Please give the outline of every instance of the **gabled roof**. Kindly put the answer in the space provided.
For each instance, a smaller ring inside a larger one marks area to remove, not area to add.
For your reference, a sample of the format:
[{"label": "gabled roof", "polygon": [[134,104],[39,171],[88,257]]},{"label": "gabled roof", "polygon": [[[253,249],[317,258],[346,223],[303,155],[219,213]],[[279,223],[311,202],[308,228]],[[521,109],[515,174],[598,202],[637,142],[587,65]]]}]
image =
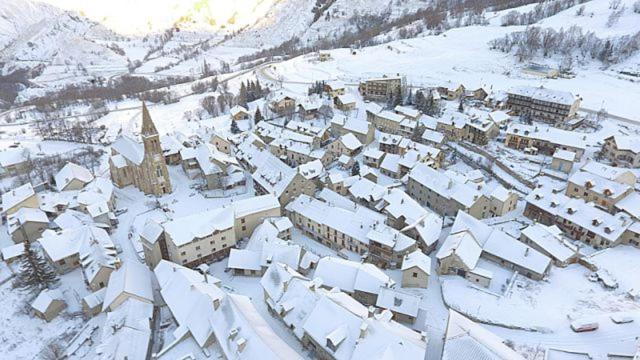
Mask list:
[{"label": "gabled roof", "polygon": [[163,224],[164,231],[168,234],[172,242],[177,246],[181,246],[191,242],[196,239],[200,239],[208,236],[218,231],[222,231],[233,228],[234,222],[233,210],[225,208],[218,208],[171,220]]},{"label": "gabled roof", "polygon": [[2,194],[2,207],[5,212],[10,209],[21,203],[36,194],[30,182],[13,189]]},{"label": "gabled roof", "polygon": [[64,191],[67,186],[74,180],[78,180],[84,184],[91,182],[94,178],[90,171],[84,167],[83,167],[72,162],[67,162],[65,166],[56,174],[54,178],[58,191]]},{"label": "gabled roof", "polygon": [[111,306],[120,294],[128,294],[141,300],[153,303],[153,293],[151,279],[151,274],[147,266],[136,261],[128,261],[119,269],[111,273],[103,305],[103,311],[109,309],[114,310]]},{"label": "gabled roof", "polygon": [[413,267],[417,267],[424,272],[429,275],[431,272],[431,258],[419,250],[418,250],[406,255],[404,257],[401,269],[403,271],[409,269]]}]

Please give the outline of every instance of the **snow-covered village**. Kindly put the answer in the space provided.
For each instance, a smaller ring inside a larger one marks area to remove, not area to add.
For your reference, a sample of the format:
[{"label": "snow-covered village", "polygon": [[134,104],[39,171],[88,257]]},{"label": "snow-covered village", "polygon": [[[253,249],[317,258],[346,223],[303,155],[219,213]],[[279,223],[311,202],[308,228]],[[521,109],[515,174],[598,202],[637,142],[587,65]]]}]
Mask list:
[{"label": "snow-covered village", "polygon": [[640,360],[640,0],[110,0],[0,0],[0,359],[193,360],[221,359]]}]

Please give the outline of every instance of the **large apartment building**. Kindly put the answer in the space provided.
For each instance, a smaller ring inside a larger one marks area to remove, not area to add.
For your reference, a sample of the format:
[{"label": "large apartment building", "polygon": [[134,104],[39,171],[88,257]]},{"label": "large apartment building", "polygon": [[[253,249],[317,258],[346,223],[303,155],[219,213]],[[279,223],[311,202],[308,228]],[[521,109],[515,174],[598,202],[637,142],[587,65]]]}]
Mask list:
[{"label": "large apartment building", "polygon": [[581,99],[566,91],[560,91],[538,87],[521,86],[512,88],[508,92],[507,107],[522,116],[527,116],[532,119],[548,123],[562,125],[569,120],[574,118],[580,105]]},{"label": "large apartment building", "polygon": [[573,132],[550,127],[542,127],[519,124],[513,124],[507,129],[505,143],[508,147],[520,150],[533,150],[551,157],[558,149],[570,151],[576,154],[575,161],[579,161],[584,154],[586,147],[586,143],[583,137]]},{"label": "large apartment building", "polygon": [[640,168],[640,142],[636,136],[625,136],[615,135],[606,138],[602,150],[603,155],[606,157],[617,166]]},{"label": "large apartment building", "polygon": [[404,78],[399,76],[393,77],[385,77],[368,79],[359,84],[359,90],[365,100],[378,101],[385,101],[393,94],[400,91],[404,82]]},{"label": "large apartment building", "polygon": [[227,207],[219,208],[183,217],[173,219],[161,224],[151,220],[147,222],[140,236],[147,264],[153,268],[163,259],[189,267],[193,267],[203,263],[219,260],[226,257],[239,239],[249,236],[258,225],[266,218],[280,216],[280,205],[277,199],[271,195],[265,195],[236,202]]}]

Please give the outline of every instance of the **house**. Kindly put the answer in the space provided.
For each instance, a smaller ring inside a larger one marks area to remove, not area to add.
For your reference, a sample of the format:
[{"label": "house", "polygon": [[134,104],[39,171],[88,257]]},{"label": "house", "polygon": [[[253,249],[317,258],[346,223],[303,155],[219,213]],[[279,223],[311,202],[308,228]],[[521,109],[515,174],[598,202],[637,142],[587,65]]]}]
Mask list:
[{"label": "house", "polygon": [[579,198],[570,198],[566,195],[543,188],[539,188],[524,198],[527,202],[524,213],[528,218],[546,225],[556,225],[570,238],[584,242],[598,249],[605,248],[621,244],[630,244],[636,247],[640,246],[640,229],[629,214],[622,212],[612,214],[598,208],[591,203],[586,202]]},{"label": "house", "polygon": [[54,176],[55,183],[58,191],[79,190],[94,179],[94,177],[89,170],[81,166],[71,162],[67,162],[63,168]]},{"label": "house", "polygon": [[351,157],[357,154],[363,145],[354,134],[350,133],[345,134],[339,137],[339,138],[329,145],[329,150],[335,157],[339,157],[341,155],[346,155]]},{"label": "house", "polygon": [[328,61],[332,59],[331,54],[328,52],[318,52],[318,60],[322,62]]},{"label": "house", "polygon": [[401,286],[404,288],[410,288],[414,287],[423,288],[428,288],[428,280],[431,273],[431,258],[419,250],[417,250],[409,254],[405,255],[402,265],[402,281]]},{"label": "house", "polygon": [[486,287],[492,276],[483,269],[476,269],[478,260],[482,257],[519,272],[521,274],[533,279],[540,280],[546,275],[550,266],[551,260],[545,255],[515,239],[498,229],[492,228],[464,212],[460,211],[457,216],[450,233],[436,255],[438,262],[438,273],[443,274],[455,274],[466,278],[470,281]]},{"label": "house", "polygon": [[291,140],[282,137],[272,141],[269,145],[270,152],[289,165],[293,167],[313,161],[320,160],[323,164],[328,165],[332,160],[332,154],[324,148],[315,148],[308,144]]},{"label": "house", "polygon": [[505,141],[506,146],[519,150],[524,150],[527,148],[534,148],[540,153],[551,156],[559,149],[570,151],[576,154],[575,157],[576,161],[580,161],[586,149],[586,144],[583,136],[576,136],[576,133],[551,127],[533,126],[518,124],[511,124],[507,130]]},{"label": "house", "polygon": [[129,299],[134,299],[151,304],[154,302],[152,286],[151,274],[146,265],[135,261],[128,261],[119,269],[110,274],[108,285],[103,302],[102,311],[112,311]]},{"label": "house", "polygon": [[367,145],[374,141],[375,135],[375,128],[372,123],[356,118],[337,115],[331,120],[331,131],[334,136],[339,137],[350,133],[357,137],[362,144]]},{"label": "house", "polygon": [[230,110],[230,114],[232,119],[236,121],[248,119],[250,116],[249,110],[244,107],[239,105],[234,105]]},{"label": "house", "polygon": [[328,93],[331,98],[335,98],[336,96],[343,95],[346,93],[346,87],[344,83],[339,81],[329,81],[324,83],[324,91]]},{"label": "house", "polygon": [[516,114],[547,123],[564,126],[571,120],[575,118],[581,102],[580,98],[568,92],[549,89],[542,87],[521,86],[512,88],[508,92],[507,107]]},{"label": "house", "polygon": [[12,245],[8,246],[1,249],[0,250],[1,259],[8,265],[10,265],[20,260],[24,254],[24,243],[19,243]]},{"label": "house", "polygon": [[524,360],[524,358],[507,345],[505,340],[492,333],[484,327],[474,322],[455,311],[450,309],[446,329],[444,336],[444,344],[442,354],[442,360],[474,359],[479,358],[489,359],[520,360]]},{"label": "house", "polygon": [[372,264],[356,262],[334,257],[323,257],[318,262],[314,276],[322,280],[322,286],[326,288],[337,288],[349,294],[355,299],[364,304],[371,305],[375,305],[381,288],[393,286],[395,282],[381,270]]},{"label": "house", "polygon": [[405,254],[414,251],[417,247],[416,241],[385,224],[385,216],[355,203],[325,188],[319,195],[323,197],[322,201],[303,194],[297,197],[285,207],[285,211],[296,227],[300,229],[319,242],[336,249],[346,249],[362,255],[369,253],[368,260],[382,267],[399,267]]},{"label": "house", "polygon": [[244,173],[236,158],[220,151],[212,144],[205,143],[193,148],[185,148],[181,151],[182,167],[189,178],[202,178],[206,189],[210,190],[215,189],[227,189],[246,184]]},{"label": "house", "polygon": [[229,155],[231,154],[232,144],[226,137],[218,133],[213,133],[210,138],[209,143],[213,144],[216,148],[217,149],[222,152]]},{"label": "house", "polygon": [[450,82],[446,82],[446,83],[439,85],[436,89],[440,95],[450,101],[455,100],[461,97],[465,93],[465,89],[464,85],[457,83]]},{"label": "house", "polygon": [[235,275],[254,276],[262,276],[264,272],[270,264],[275,263],[283,264],[293,269],[298,269],[301,257],[302,250],[300,246],[284,239],[290,235],[291,222],[285,217],[267,219],[255,229],[245,249],[232,249],[229,258],[227,268],[233,270]]},{"label": "house", "polygon": [[178,165],[181,161],[181,151],[186,148],[184,144],[177,139],[174,135],[161,135],[160,138],[161,147],[165,161],[166,165]]},{"label": "house", "polygon": [[640,145],[636,136],[629,136],[614,135],[605,139],[602,150],[603,155],[611,161],[614,166],[624,167],[639,168],[640,166]]},{"label": "house", "polygon": [[408,174],[407,193],[415,199],[421,204],[426,206],[442,216],[453,216],[460,210],[467,212],[477,218],[486,218],[491,216],[490,206],[491,202],[489,198],[476,188],[466,183],[462,183],[444,173],[430,167],[425,164],[419,163]]},{"label": "house", "polygon": [[294,112],[296,107],[296,99],[292,96],[283,92],[276,92],[272,97],[269,103],[270,110],[280,115]]},{"label": "house", "polygon": [[85,281],[92,290],[96,290],[105,286],[111,273],[120,266],[120,260],[117,255],[114,244],[105,230],[91,225],[84,225],[78,227],[62,229],[58,231],[48,230],[43,232],[42,237],[38,240],[42,247],[45,257],[55,270],[61,274],[68,272],[81,266]]},{"label": "house", "polygon": [[26,148],[19,147],[15,148],[10,148],[0,151],[0,175],[6,175],[14,176],[19,175],[31,170],[29,165],[30,155],[30,151]]},{"label": "house", "polygon": [[20,243],[26,241],[35,242],[49,226],[49,220],[45,212],[39,209],[29,208],[20,208],[20,209],[7,217],[7,229],[14,243]]},{"label": "house", "polygon": [[141,130],[142,144],[125,135],[121,135],[111,146],[112,155],[109,160],[109,164],[112,181],[120,188],[131,185],[137,188],[145,194],[159,196],[170,193],[172,190],[168,172],[164,159],[158,132],[152,120],[145,104],[142,103],[142,125]]},{"label": "house", "polygon": [[445,137],[442,133],[429,129],[425,129],[421,136],[420,141],[424,144],[433,146],[438,147],[442,146],[445,142]]},{"label": "house", "polygon": [[[383,132],[394,134],[400,134],[400,126],[401,122],[405,119],[405,116],[396,113],[388,110],[383,110],[377,113],[372,114],[370,122],[379,130]],[[369,113],[367,115],[369,118]]]},{"label": "house", "polygon": [[356,107],[356,99],[353,95],[349,94],[341,94],[343,95],[338,95],[333,98],[334,104],[336,108],[342,111],[348,112],[354,110]]},{"label": "house", "polygon": [[163,260],[156,267],[154,271],[160,287],[160,293],[177,324],[177,336],[174,341],[165,344],[158,354],[159,358],[187,339],[193,340],[205,352],[212,344],[219,348],[222,357],[229,359],[301,359],[303,358],[284,342],[259,313],[252,301],[256,301],[245,296],[225,293],[216,285],[208,281],[208,277],[197,272],[173,263]]},{"label": "house", "polygon": [[574,164],[576,160],[576,155],[574,152],[566,150],[559,149],[554,152],[550,168],[556,171],[567,174],[571,173]]},{"label": "house", "polygon": [[350,360],[383,357],[396,357],[404,359],[421,359],[425,357],[426,347],[426,333],[418,333],[400,324],[392,319],[393,315],[390,311],[384,310],[378,313],[370,310],[337,288],[327,290],[323,288],[321,279],[309,280],[299,275],[280,270],[278,276],[273,276],[270,268],[261,281],[264,289],[266,303],[271,313],[282,321],[298,340],[319,359],[327,359]]},{"label": "house", "polygon": [[365,100],[376,101],[386,101],[390,96],[401,93],[404,81],[404,78],[399,76],[391,77],[384,76],[380,78],[372,78],[360,83],[359,87],[359,91]]},{"label": "house", "polygon": [[298,111],[304,119],[312,119],[317,117],[320,113],[320,109],[323,105],[321,100],[316,97],[309,97],[302,101],[298,105]]},{"label": "house", "polygon": [[2,194],[2,205],[3,213],[8,216],[13,214],[22,208],[28,208],[39,209],[39,203],[38,198],[31,184],[28,183],[23,185]]},{"label": "house", "polygon": [[31,304],[31,308],[33,309],[35,315],[48,322],[52,320],[68,306],[61,291],[57,289],[43,289]]},{"label": "house", "polygon": [[390,188],[383,192],[382,199],[378,203],[374,204],[374,208],[387,216],[387,224],[400,231],[404,234],[417,241],[418,247],[428,254],[435,249],[443,223],[442,217],[431,211],[422,207],[419,203],[406,193],[400,189],[396,188]]},{"label": "house", "polygon": [[88,317],[92,317],[95,316],[101,312],[106,292],[106,288],[102,288],[98,290],[89,294],[82,298],[81,304],[83,313]]},{"label": "house", "polygon": [[152,267],[156,266],[162,259],[171,261],[185,266],[194,267],[203,263],[220,260],[228,256],[238,240],[250,236],[261,222],[267,218],[280,216],[280,205],[277,199],[271,195],[263,195],[234,202],[228,206],[214,209],[170,220],[161,224],[152,220],[148,220],[140,236],[146,262]]},{"label": "house", "polygon": [[363,153],[363,158],[364,164],[373,168],[379,168],[385,155],[385,152],[375,149],[371,148],[367,148]]},{"label": "house", "polygon": [[299,172],[289,166],[271,154],[267,152],[263,156],[254,158],[254,160],[262,159],[256,162],[256,167],[252,174],[256,193],[261,195],[268,194],[275,195],[283,206],[289,203],[292,199],[301,194],[314,194],[316,187],[314,181],[306,178]]},{"label": "house", "polygon": [[489,118],[482,119],[475,117],[470,117],[464,126],[464,139],[478,145],[487,145],[490,140],[498,136],[500,131],[498,125]]},{"label": "house", "polygon": [[565,267],[570,264],[577,262],[579,257],[578,248],[574,245],[565,237],[560,229],[556,226],[548,226],[537,223],[522,230],[520,240],[524,243],[539,251],[545,255],[553,259],[554,265],[561,267]]},{"label": "house", "polygon": [[516,192],[511,190],[508,190],[499,184],[489,195],[490,205],[490,215],[493,217],[498,217],[503,216],[510,212],[515,210],[517,206],[518,196]]},{"label": "house", "polygon": [[607,179],[598,175],[582,171],[576,171],[569,179],[567,184],[566,195],[570,197],[574,197],[581,198],[588,202],[592,202],[597,206],[611,213],[616,213],[615,205],[623,199],[634,192],[634,187]]},{"label": "house", "polygon": [[380,290],[376,303],[376,307],[391,311],[394,320],[403,323],[414,324],[418,315],[421,298],[416,295],[399,291],[394,289],[383,287]]}]

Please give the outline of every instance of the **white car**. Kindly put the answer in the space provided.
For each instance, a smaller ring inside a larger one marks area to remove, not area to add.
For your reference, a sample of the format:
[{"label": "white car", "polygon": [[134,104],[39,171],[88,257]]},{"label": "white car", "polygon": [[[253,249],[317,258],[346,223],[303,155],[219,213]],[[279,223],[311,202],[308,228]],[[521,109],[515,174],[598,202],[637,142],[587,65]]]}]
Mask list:
[{"label": "white car", "polygon": [[572,330],[576,332],[584,332],[593,331],[597,330],[599,326],[598,322],[593,321],[581,320],[577,320],[573,322],[572,321],[571,326]]}]

